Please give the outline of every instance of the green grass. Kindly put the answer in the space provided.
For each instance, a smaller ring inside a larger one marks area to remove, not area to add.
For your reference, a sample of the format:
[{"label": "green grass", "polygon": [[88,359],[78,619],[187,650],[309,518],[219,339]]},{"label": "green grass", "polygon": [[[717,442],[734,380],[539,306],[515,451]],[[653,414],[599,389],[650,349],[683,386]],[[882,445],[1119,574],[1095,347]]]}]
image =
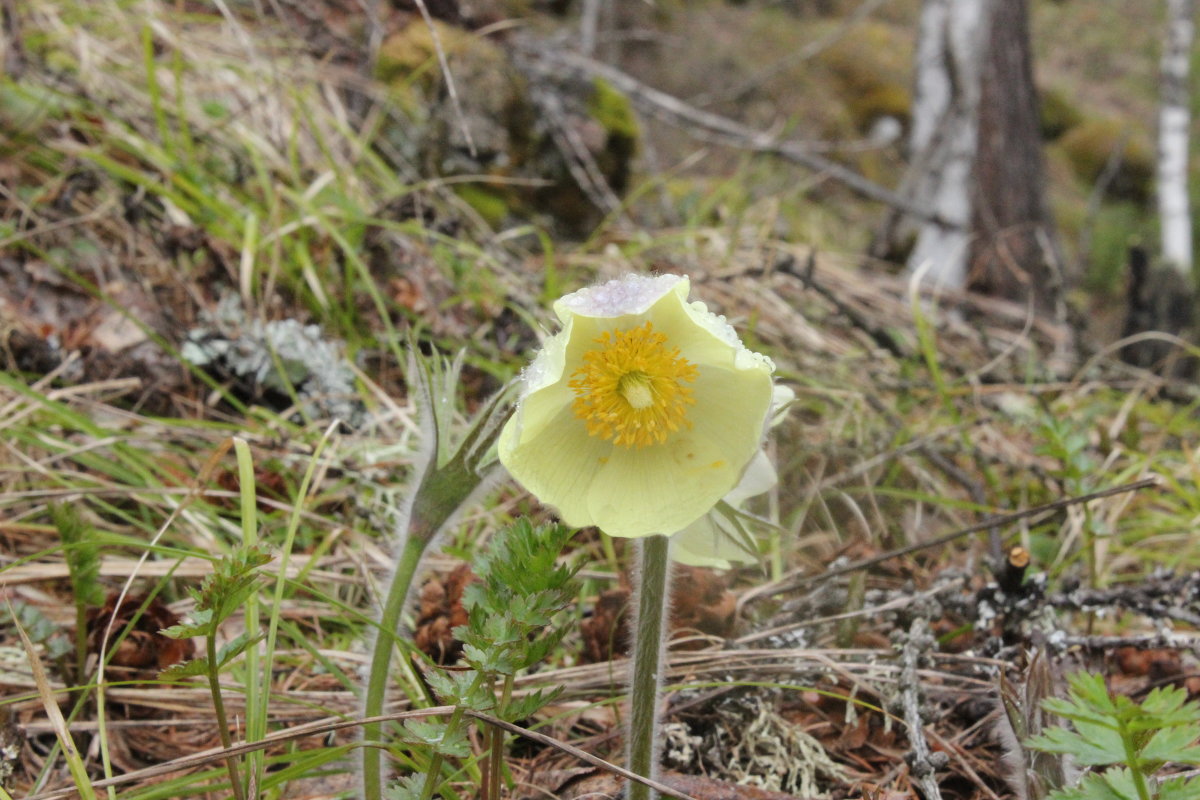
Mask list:
[{"label": "green grass", "polygon": [[[980,518],[1156,474],[1164,489],[1103,499],[1082,510],[1002,532],[1006,543],[1025,543],[1052,580],[1086,575],[1099,586],[1138,580],[1157,568],[1200,569],[1193,529],[1200,518],[1200,425],[1191,406],[1156,399],[1154,382],[1105,386],[1121,372],[1097,370],[1042,387],[1042,355],[1019,348],[983,379],[976,373],[994,357],[979,332],[923,305],[916,317],[900,285],[867,287],[850,265],[867,236],[864,208],[800,186],[774,162],[731,157],[732,176],[647,176],[626,209],[635,217],[666,196],[670,228],[631,231],[614,216],[586,243],[558,242],[532,227],[497,237],[439,181],[406,172],[387,144],[405,126],[381,104],[356,121],[338,91],[341,75],[315,61],[270,20],[241,19],[249,39],[213,15],[167,16],[167,6],[30,0],[23,12],[25,44],[34,69],[0,78],[0,124],[15,175],[0,198],[0,254],[41,278],[30,301],[68,304],[43,319],[60,337],[77,333],[66,318],[76,308],[146,321],[119,284],[131,284],[175,315],[147,336],[163,348],[155,363],[188,376],[153,414],[143,407],[142,386],[66,371],[52,379],[13,370],[0,374],[0,574],[49,620],[68,627],[75,616],[68,580],[35,573],[65,563],[51,506],[67,502],[95,532],[105,588],[158,594],[184,615],[193,608],[187,597],[215,562],[244,545],[260,544],[276,554],[263,583],[220,636],[265,633],[266,641],[229,664],[220,684],[245,741],[257,742],[302,720],[358,719],[365,653],[394,553],[387,535],[418,452],[416,405],[407,395],[405,337],[466,355],[459,400],[471,411],[492,390],[518,373],[550,317],[545,305],[564,292],[628,270],[693,271],[701,295],[771,355],[801,397],[774,445],[782,483],[761,511],[783,527],[771,574],[821,568],[846,545],[893,548]],[[291,413],[181,362],[180,345],[223,290],[240,295],[247,320],[294,318],[319,326],[323,337],[341,342],[361,373],[355,388],[365,421],[353,431]],[[291,797],[306,781],[331,780],[334,795],[351,796],[358,754],[352,729],[247,753],[241,763],[266,797]],[[207,693],[142,675],[106,685],[100,738],[102,752],[117,752],[134,735],[110,723],[131,712],[183,718],[212,714]],[[804,262],[804,247],[780,240],[780,233],[836,251],[816,272],[908,346],[907,361],[883,356],[842,315],[789,276],[761,277],[783,251]],[[444,552],[469,561],[514,517],[546,512],[505,484],[470,509],[444,543]],[[226,766],[214,757],[194,771],[156,783],[145,776],[96,793],[131,800],[228,794]],[[626,555],[606,540],[578,544],[588,568],[571,612],[579,620],[597,593],[613,586]],[[63,714],[79,723],[98,720],[96,676],[59,675],[45,657],[50,691],[71,696]],[[1104,208],[1093,245],[1099,265],[1111,264],[1122,236],[1141,221],[1133,209]],[[520,677],[522,689],[554,686],[578,655],[579,635],[572,630],[539,670]],[[592,711],[614,705],[623,688],[598,668],[570,698]],[[409,196],[461,223],[454,235],[394,211]],[[569,706],[533,723],[576,743],[591,735]],[[722,680],[731,656],[715,648],[698,655],[690,685]],[[969,542],[902,562],[907,570],[930,570],[976,552]],[[415,708],[430,702],[415,671],[397,667],[394,695]],[[51,758],[15,783],[21,797],[40,776],[64,786],[61,762]],[[124,767],[90,758],[74,770],[120,779]],[[418,770],[428,757],[393,740],[391,755]],[[0,699],[0,711],[37,697],[29,681]],[[748,569],[734,578],[741,590],[763,584],[763,573]],[[778,604],[772,599],[746,608],[747,617],[768,619]],[[2,618],[0,642],[14,642],[15,627]],[[180,740],[181,756],[211,744]],[[867,658],[851,653],[845,662],[867,670]],[[460,433],[466,416],[458,411],[449,426]],[[468,758],[458,781],[480,768]],[[1114,280],[1097,267],[1097,286]]]}]

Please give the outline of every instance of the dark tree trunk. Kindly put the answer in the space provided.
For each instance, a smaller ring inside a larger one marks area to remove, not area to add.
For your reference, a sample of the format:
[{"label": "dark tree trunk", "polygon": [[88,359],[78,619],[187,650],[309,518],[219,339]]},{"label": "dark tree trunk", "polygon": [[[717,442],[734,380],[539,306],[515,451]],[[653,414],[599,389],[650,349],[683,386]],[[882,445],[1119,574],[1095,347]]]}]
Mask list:
[{"label": "dark tree trunk", "polygon": [[[1151,267],[1148,253],[1144,247],[1134,245],[1129,252],[1129,279],[1127,297],[1128,306],[1122,339],[1148,332],[1161,332],[1196,342],[1196,295],[1188,278],[1171,264],[1156,268]],[[1200,363],[1172,341],[1160,338],[1147,338],[1124,345],[1120,355],[1126,362],[1155,371],[1160,374],[1194,379]]]},{"label": "dark tree trunk", "polygon": [[1043,156],[1030,46],[1027,0],[1004,0],[994,4],[988,53],[983,68],[973,210],[969,288],[1026,303],[1031,295],[1039,312],[1055,311],[1062,286],[1053,228],[1045,201]]}]

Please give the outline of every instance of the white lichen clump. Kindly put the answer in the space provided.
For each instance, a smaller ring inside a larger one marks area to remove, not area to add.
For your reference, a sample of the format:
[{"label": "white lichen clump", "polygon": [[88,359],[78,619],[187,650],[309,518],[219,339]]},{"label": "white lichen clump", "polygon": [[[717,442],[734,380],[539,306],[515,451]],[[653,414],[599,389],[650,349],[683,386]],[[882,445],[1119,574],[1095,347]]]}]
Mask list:
[{"label": "white lichen clump", "polygon": [[337,419],[353,429],[362,422],[364,411],[355,388],[355,374],[345,356],[343,343],[323,336],[320,327],[290,319],[267,321],[247,317],[237,295],[226,294],[213,312],[204,315],[205,325],[190,331],[180,350],[183,359],[193,364],[236,379],[257,395],[296,396],[303,415],[310,419]]}]

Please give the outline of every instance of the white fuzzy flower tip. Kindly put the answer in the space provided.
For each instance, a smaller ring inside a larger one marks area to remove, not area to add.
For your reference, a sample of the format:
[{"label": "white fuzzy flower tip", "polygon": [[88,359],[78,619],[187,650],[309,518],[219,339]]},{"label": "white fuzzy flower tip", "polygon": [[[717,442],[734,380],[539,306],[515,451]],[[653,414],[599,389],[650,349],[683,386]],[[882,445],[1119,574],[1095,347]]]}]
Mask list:
[{"label": "white fuzzy flower tip", "polygon": [[710,510],[738,481],[759,447],[772,401],[772,361],[745,348],[725,319],[710,312],[702,302],[688,302],[689,280],[675,275],[631,276],[566,295],[553,306],[564,328],[549,339],[523,376],[524,390],[520,405],[499,436],[499,458],[516,479],[543,502],[556,507],[564,521],[576,527],[595,525],[612,536],[635,537],[680,531]]}]

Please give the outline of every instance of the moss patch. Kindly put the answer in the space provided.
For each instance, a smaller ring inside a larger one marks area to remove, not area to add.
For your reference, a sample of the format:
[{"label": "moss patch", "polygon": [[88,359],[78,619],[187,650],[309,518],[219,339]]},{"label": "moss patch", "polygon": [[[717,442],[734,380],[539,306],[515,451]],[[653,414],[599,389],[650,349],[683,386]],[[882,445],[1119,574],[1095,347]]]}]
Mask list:
[{"label": "moss patch", "polygon": [[839,40],[820,54],[818,60],[828,73],[856,128],[862,132],[869,131],[875,121],[884,116],[894,117],[908,124],[912,99],[908,81],[911,70],[911,44],[893,27],[881,24],[862,24],[853,35]]},{"label": "moss patch", "polygon": [[1084,121],[1084,114],[1075,103],[1069,99],[1066,92],[1057,88],[1044,88],[1039,93],[1039,123],[1042,137],[1050,141],[1058,138]]},{"label": "moss patch", "polygon": [[1151,196],[1154,171],[1153,150],[1144,133],[1130,129],[1127,124],[1111,119],[1096,119],[1079,124],[1063,135],[1060,143],[1077,177],[1092,184],[1100,177],[1114,152],[1120,152],[1121,163],[1109,187],[1110,196],[1143,203]]},{"label": "moss patch", "polygon": [[619,137],[635,141],[640,133],[637,121],[628,98],[609,83],[598,77],[593,80],[594,91],[588,103],[588,112],[605,130],[610,137]]},{"label": "moss patch", "polygon": [[[406,83],[418,79],[432,84],[440,80],[437,62],[437,56],[431,27],[423,22],[414,22],[388,37],[381,45],[374,69],[376,78],[387,84]],[[435,21],[434,25],[440,44],[448,57],[462,49],[469,40],[470,36],[460,29]]]},{"label": "moss patch", "polygon": [[1084,278],[1084,288],[1103,294],[1111,294],[1120,291],[1130,246],[1136,243],[1155,240],[1154,222],[1151,216],[1130,201],[1102,205],[1093,223],[1089,257]]}]

